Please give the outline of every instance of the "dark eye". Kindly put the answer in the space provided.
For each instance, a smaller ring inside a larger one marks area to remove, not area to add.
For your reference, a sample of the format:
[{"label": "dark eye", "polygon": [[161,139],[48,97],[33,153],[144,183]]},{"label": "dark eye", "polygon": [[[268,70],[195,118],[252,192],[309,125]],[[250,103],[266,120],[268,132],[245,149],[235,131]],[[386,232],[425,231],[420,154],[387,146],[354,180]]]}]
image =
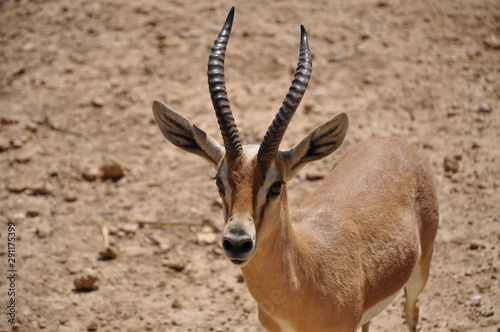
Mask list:
[{"label": "dark eye", "polygon": [[216,177],[216,185],[220,194],[223,195],[225,195],[225,191],[223,182],[222,181],[219,177]]},{"label": "dark eye", "polygon": [[267,196],[268,199],[271,198],[279,196],[281,193],[283,184],[285,184],[282,181],[278,181],[274,183],[269,189]]}]

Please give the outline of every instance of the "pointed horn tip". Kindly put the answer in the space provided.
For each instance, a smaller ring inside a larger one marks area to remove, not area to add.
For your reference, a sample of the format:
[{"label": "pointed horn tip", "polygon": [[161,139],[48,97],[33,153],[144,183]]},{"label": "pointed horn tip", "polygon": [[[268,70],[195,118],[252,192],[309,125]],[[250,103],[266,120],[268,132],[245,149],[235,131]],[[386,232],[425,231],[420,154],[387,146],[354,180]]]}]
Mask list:
[{"label": "pointed horn tip", "polygon": [[234,5],[230,10],[223,25],[219,34],[218,37],[219,38],[225,34],[226,34],[228,37],[230,33],[232,28],[234,16],[235,9]]},{"label": "pointed horn tip", "polygon": [[231,26],[233,22],[235,10],[235,9],[234,5],[230,10],[228,14],[224,25],[227,26],[227,25]]},{"label": "pointed horn tip", "polygon": [[304,26],[305,25],[301,25],[301,48],[305,47],[307,48],[309,47],[308,42],[307,32]]}]

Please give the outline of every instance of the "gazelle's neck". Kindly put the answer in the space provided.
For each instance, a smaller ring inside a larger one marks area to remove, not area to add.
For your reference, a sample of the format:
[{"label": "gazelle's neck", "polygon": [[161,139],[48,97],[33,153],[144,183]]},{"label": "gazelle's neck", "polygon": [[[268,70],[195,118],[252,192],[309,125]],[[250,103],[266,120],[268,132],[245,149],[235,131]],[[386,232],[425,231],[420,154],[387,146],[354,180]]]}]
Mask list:
[{"label": "gazelle's neck", "polygon": [[[277,289],[285,289],[283,286],[286,286],[286,291],[296,291],[300,289],[301,285],[301,279],[299,268],[297,263],[300,259],[302,252],[302,244],[298,236],[295,232],[292,226],[287,203],[286,190],[284,190],[280,208],[274,220],[264,220],[261,222],[266,223],[266,235],[262,240],[258,242],[255,254],[249,263],[242,270],[246,282],[253,296],[259,301],[258,294],[254,294],[254,292],[262,293],[263,295],[275,293]],[[264,287],[261,281],[263,277],[271,282],[265,286],[268,290],[257,291],[256,288],[262,289]],[[272,285],[280,285],[277,288]]]}]

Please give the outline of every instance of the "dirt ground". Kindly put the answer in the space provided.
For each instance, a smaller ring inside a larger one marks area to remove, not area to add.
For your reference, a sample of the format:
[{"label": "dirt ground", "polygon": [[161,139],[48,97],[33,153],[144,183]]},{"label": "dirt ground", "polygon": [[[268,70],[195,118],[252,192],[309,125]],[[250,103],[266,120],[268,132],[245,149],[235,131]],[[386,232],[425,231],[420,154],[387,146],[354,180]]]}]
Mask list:
[{"label": "dirt ground", "polygon": [[[338,112],[348,112],[351,124],[343,147],[332,156],[308,166],[289,185],[291,210],[318,186],[318,181],[352,143],[374,136],[399,136],[424,150],[435,166],[439,187],[441,221],[429,284],[421,296],[421,331],[500,331],[500,145],[500,2],[493,0],[474,0],[232,1],[154,0],[134,1],[0,0],[0,269],[8,277],[8,223],[15,227],[15,296],[8,296],[11,280],[0,277],[0,331],[263,331],[258,322],[256,305],[247,291],[239,270],[224,258],[219,244],[223,218],[212,169],[203,161],[176,148],[165,140],[153,120],[150,103],[155,99],[164,101],[215,137],[220,138],[206,83],[206,64],[210,48],[230,7],[236,5],[236,17],[226,59],[226,80],[231,103],[244,142],[259,142],[288,90],[297,61],[300,24],[307,26],[314,63],[311,84],[281,146],[288,150],[314,127]],[[402,316],[402,295],[372,322],[372,331],[407,331]],[[108,229],[110,246],[118,256],[114,259],[99,259],[104,246],[102,231]],[[9,298],[15,298],[15,325],[8,322]]]}]

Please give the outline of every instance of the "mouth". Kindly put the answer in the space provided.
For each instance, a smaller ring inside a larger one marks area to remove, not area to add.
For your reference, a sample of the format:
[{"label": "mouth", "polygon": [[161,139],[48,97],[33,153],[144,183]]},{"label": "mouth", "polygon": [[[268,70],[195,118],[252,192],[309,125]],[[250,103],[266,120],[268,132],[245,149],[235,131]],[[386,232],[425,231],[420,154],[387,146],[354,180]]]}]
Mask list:
[{"label": "mouth", "polygon": [[247,261],[248,260],[233,259],[229,260],[234,264],[237,265],[241,265],[246,263]]}]

